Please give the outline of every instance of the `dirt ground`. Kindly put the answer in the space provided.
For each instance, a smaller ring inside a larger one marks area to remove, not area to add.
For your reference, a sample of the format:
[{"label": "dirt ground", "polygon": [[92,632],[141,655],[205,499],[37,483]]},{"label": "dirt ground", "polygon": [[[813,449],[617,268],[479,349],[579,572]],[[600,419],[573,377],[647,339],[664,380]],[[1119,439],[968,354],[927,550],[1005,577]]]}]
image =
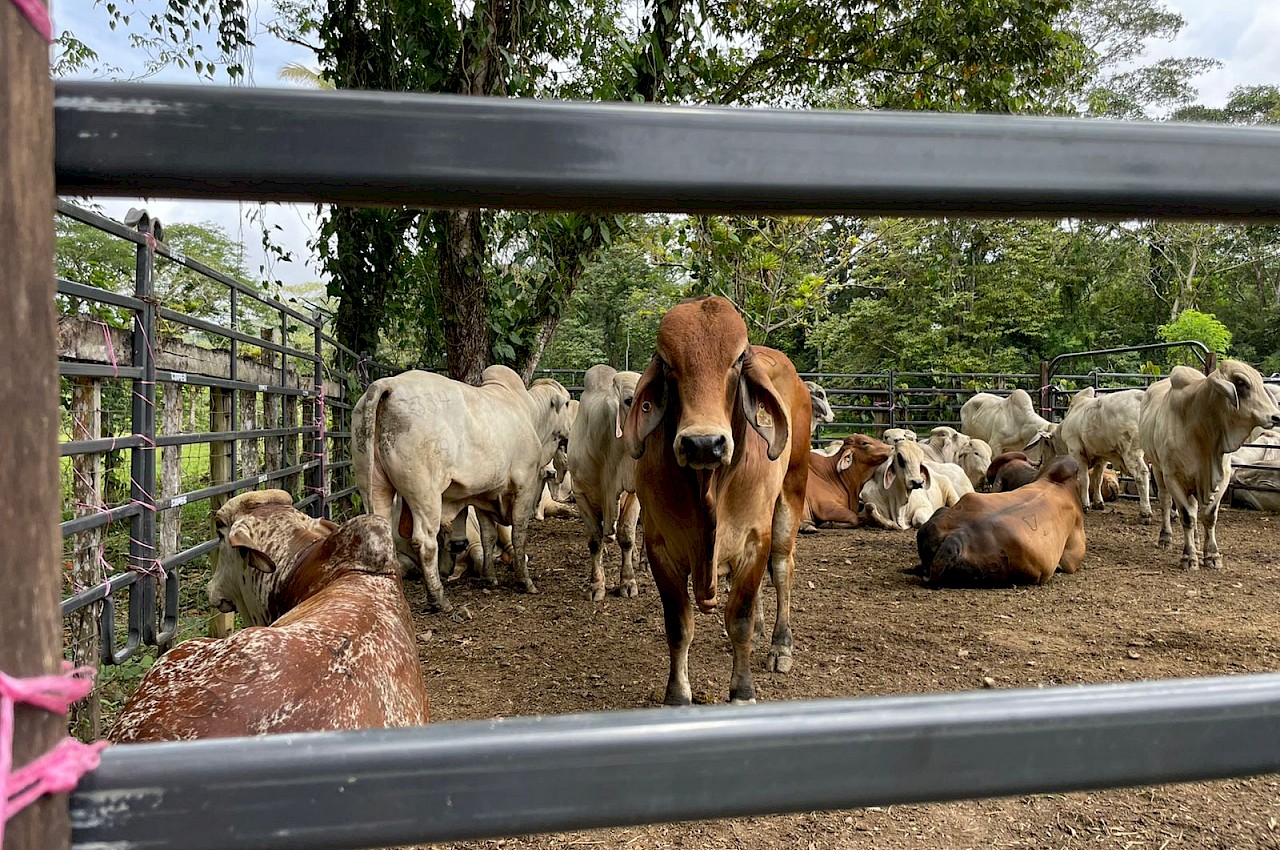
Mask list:
[{"label": "dirt ground", "polygon": [[[799,541],[793,610],[796,666],[788,676],[764,672],[762,651],[752,657],[761,700],[901,694],[976,689],[989,676],[999,689],[1280,670],[1280,517],[1224,509],[1218,529],[1226,567],[1221,571],[1180,572],[1176,553],[1155,549],[1155,527],[1138,525],[1136,503],[1088,516],[1089,552],[1084,569],[1037,588],[974,591],[926,590],[901,570],[915,563],[914,533],[864,529],[823,531]],[[665,686],[666,656],[660,602],[645,568],[638,599],[587,600],[587,550],[578,519],[551,519],[532,527],[532,572],[541,593],[529,597],[507,588],[485,591],[464,581],[448,585],[451,598],[474,616],[464,623],[441,615],[416,615],[435,721],[657,706]],[[1280,776],[1244,780],[638,827],[449,845],[463,847],[790,848],[1122,848],[1280,848]],[[728,696],[729,648],[718,617],[699,615],[690,664],[696,701],[723,702]],[[419,582],[407,585],[413,610],[425,611],[426,597]],[[612,548],[610,577],[616,584],[617,552]]]}]

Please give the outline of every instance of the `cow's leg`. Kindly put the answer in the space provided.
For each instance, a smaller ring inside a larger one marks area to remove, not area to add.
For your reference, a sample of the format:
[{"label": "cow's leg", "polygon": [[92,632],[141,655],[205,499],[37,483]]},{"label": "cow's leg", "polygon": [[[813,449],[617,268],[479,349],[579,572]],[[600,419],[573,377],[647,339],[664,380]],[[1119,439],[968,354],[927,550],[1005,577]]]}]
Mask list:
[{"label": "cow's leg", "polygon": [[788,499],[786,488],[776,504],[773,523],[769,564],[769,571],[776,593],[776,614],[769,655],[766,664],[768,670],[786,674],[791,670],[793,662],[793,639],[790,624],[791,595],[795,564],[794,553],[797,527],[803,513],[803,504],[802,500]]},{"label": "cow's leg", "polygon": [[492,588],[497,587],[498,583],[497,570],[497,562],[499,555],[497,520],[489,513],[477,510],[476,516],[480,537],[482,557],[482,565],[479,572],[481,579]]},{"label": "cow's leg", "polygon": [[457,561],[462,554],[467,551],[469,543],[467,535],[467,519],[468,509],[464,506],[452,519],[448,539],[441,538],[442,548],[439,558],[440,574],[445,578],[452,578],[457,571]]},{"label": "cow's leg", "polygon": [[1102,494],[1102,483],[1105,472],[1106,464],[1105,459],[1097,461],[1094,467],[1089,470],[1088,481],[1090,489],[1090,501],[1086,505],[1086,510],[1090,507],[1099,510],[1104,510],[1106,506]]},{"label": "cow's leg", "polygon": [[1158,490],[1161,512],[1161,526],[1158,538],[1158,545],[1161,549],[1170,547],[1172,542],[1172,530],[1171,523],[1173,499],[1172,493],[1167,484],[1162,470],[1159,466],[1153,465],[1152,470]]},{"label": "cow's leg", "polygon": [[1230,469],[1228,465],[1221,484],[1201,505],[1199,517],[1201,528],[1204,567],[1208,569],[1222,569],[1222,561],[1216,537],[1216,522],[1221,501],[1225,493],[1227,483],[1230,479]]},{"label": "cow's leg", "polygon": [[1141,449],[1131,453],[1123,458],[1126,473],[1134,478],[1139,499],[1140,521],[1149,524],[1152,520],[1152,510],[1150,494],[1151,478]]},{"label": "cow's leg", "polygon": [[622,497],[622,507],[617,526],[617,537],[621,553],[619,595],[625,598],[632,598],[638,596],[638,586],[635,573],[635,544],[636,530],[640,512],[639,498],[633,493],[624,493]]},{"label": "cow's leg", "polygon": [[1067,539],[1058,567],[1063,572],[1069,574],[1075,573],[1084,563],[1086,551],[1086,537],[1083,522],[1074,529]]},{"label": "cow's leg", "polygon": [[734,704],[751,704],[757,701],[750,666],[750,658],[756,602],[769,554],[767,550],[748,545],[742,563],[731,566],[729,595],[725,606],[725,628],[732,646],[733,660],[729,689],[729,701]]},{"label": "cow's leg", "polygon": [[689,576],[673,564],[666,563],[667,559],[658,557],[646,540],[646,552],[663,607],[665,631],[669,650],[669,675],[663,704],[674,706],[689,705],[692,701],[692,694],[688,671],[688,654],[694,631],[694,609],[689,598],[687,586]]},{"label": "cow's leg", "polygon": [[586,493],[578,493],[579,514],[586,530],[590,564],[589,591],[589,598],[596,602],[602,601],[606,593],[606,584],[603,566],[603,512]]},{"label": "cow's leg", "polygon": [[439,536],[442,505],[438,494],[423,498],[403,493],[401,495],[409,506],[414,518],[411,543],[419,564],[423,566],[423,578],[431,607],[444,613],[453,610],[446,597],[439,570],[430,566],[438,564]]},{"label": "cow's leg", "polygon": [[1184,543],[1180,566],[1185,569],[1199,569],[1199,560],[1195,542],[1196,516],[1198,509],[1197,499],[1185,490],[1173,476],[1165,476],[1165,484],[1171,498],[1176,507],[1184,536]]},{"label": "cow's leg", "polygon": [[515,497],[512,510],[512,555],[517,583],[526,593],[537,593],[537,588],[530,576],[528,567],[527,546],[528,525],[536,507],[536,499],[540,498],[541,489],[537,487],[530,487],[518,491]]}]

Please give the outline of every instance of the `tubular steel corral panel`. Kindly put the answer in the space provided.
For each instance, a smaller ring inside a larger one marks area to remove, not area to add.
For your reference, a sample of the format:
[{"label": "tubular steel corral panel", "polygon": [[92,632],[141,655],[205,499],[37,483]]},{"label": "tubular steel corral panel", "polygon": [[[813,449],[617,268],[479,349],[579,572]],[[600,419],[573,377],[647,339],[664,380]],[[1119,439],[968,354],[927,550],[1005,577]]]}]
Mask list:
[{"label": "tubular steel corral panel", "polygon": [[431,725],[416,729],[298,735],[111,748],[72,797],[73,842],[79,848],[213,850],[353,848],[700,818],[1079,789],[1256,774],[1280,770],[1280,674],[1033,690],[601,713]]},{"label": "tubular steel corral panel", "polygon": [[781,212],[820,214],[874,212],[1020,215],[1199,216],[1280,219],[1280,130],[987,115],[737,109],[561,102],[373,92],[327,92],[61,81],[56,88],[56,168],[59,193],[462,206],[689,212]]},{"label": "tubular steel corral panel", "polygon": [[[611,825],[1217,778],[1280,771],[1280,674],[1053,689],[611,713],[434,725],[425,728],[110,748],[72,796],[73,840],[81,848],[349,848]],[[875,212],[1280,218],[1280,130],[985,116],[825,113],[574,104],[373,93],[329,93],[61,82],[56,99],[58,188],[63,193],[611,210],[826,213]]]}]

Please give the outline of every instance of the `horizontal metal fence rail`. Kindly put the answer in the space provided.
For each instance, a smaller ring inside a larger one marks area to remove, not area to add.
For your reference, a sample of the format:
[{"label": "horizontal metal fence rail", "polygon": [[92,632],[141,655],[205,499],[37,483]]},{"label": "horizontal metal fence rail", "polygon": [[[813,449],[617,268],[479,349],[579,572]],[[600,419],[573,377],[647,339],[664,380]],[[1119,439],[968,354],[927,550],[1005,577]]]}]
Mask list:
[{"label": "horizontal metal fence rail", "polygon": [[[510,834],[556,829],[1240,776],[1280,770],[1280,675],[980,693],[534,718],[395,730],[111,748],[72,797],[73,840],[79,848],[343,848]],[[671,108],[375,93],[332,93],[61,82],[56,89],[57,186],[61,192],[357,203],[692,212],[862,213],[883,212],[1061,216],[1280,218],[1280,131],[969,115],[922,115]]]},{"label": "horizontal metal fence rail", "polygon": [[249,850],[264,847],[333,850],[503,836],[532,832],[1039,792],[1054,792],[1259,774],[1280,770],[1280,674],[922,696],[785,702],[745,707],[717,706],[435,724],[421,728],[134,746],[109,749],[71,798],[72,839],[76,847],[163,850]]},{"label": "horizontal metal fence rail", "polygon": [[881,212],[1025,215],[1101,214],[1119,217],[1220,216],[1280,220],[1280,133],[1269,129],[981,115],[697,108],[371,92],[329,92],[59,81],[55,87],[56,179],[60,193],[454,206],[691,212],[786,212],[816,214]]}]

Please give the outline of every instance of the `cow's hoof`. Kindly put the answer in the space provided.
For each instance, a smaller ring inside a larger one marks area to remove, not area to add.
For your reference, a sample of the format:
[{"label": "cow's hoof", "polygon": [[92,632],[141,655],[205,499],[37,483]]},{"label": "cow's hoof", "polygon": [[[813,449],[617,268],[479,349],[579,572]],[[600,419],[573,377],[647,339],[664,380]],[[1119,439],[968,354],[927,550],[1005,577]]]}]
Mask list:
[{"label": "cow's hoof", "polygon": [[766,663],[766,669],[770,671],[785,674],[790,672],[793,663],[793,659],[789,652],[784,653],[778,650],[771,651]]},{"label": "cow's hoof", "polygon": [[619,595],[624,598],[634,598],[638,596],[638,585],[636,580],[632,579],[622,583],[619,587]]},{"label": "cow's hoof", "polygon": [[1214,555],[1205,555],[1203,565],[1205,569],[1222,570],[1222,559],[1220,554],[1216,554]]},{"label": "cow's hoof", "polygon": [[1180,561],[1180,568],[1187,570],[1199,570],[1199,565],[1195,558],[1184,556]]},{"label": "cow's hoof", "polygon": [[1169,548],[1172,541],[1171,535],[1163,534],[1163,533],[1159,536],[1157,544],[1159,548]]},{"label": "cow's hoof", "polygon": [[454,607],[449,601],[444,600],[438,603],[432,603],[429,607],[431,612],[443,614],[448,614],[453,611]]},{"label": "cow's hoof", "polygon": [[1150,525],[1153,521],[1153,516],[1150,514],[1141,514],[1139,518],[1140,523],[1146,525]]},{"label": "cow's hoof", "polygon": [[606,592],[603,583],[593,583],[590,585],[589,592],[589,597],[592,602],[600,602],[605,598]]},{"label": "cow's hoof", "polygon": [[757,702],[755,698],[745,699],[732,698],[730,701],[730,704],[735,705],[753,705]]},{"label": "cow's hoof", "polygon": [[519,583],[519,587],[526,593],[531,594],[537,594],[538,592],[535,584],[532,579],[525,579]]},{"label": "cow's hoof", "polygon": [[802,534],[811,534],[819,532],[817,526],[812,523],[802,523],[797,531]]}]

